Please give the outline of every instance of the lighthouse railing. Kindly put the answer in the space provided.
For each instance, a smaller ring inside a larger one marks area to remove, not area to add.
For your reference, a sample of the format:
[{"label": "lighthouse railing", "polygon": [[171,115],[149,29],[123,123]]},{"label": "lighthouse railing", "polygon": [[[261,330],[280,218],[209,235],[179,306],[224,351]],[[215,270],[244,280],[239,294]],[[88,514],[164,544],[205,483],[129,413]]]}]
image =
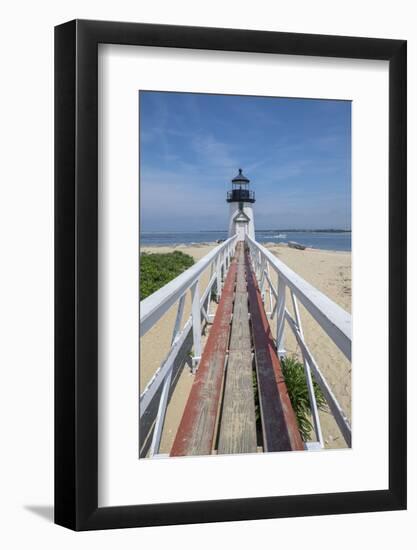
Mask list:
[{"label": "lighthouse railing", "polygon": [[[140,394],[139,404],[140,430],[146,424],[148,433],[153,432],[149,450],[150,457],[158,453],[159,449],[176,359],[192,335],[193,354],[192,359],[192,368],[196,371],[201,355],[201,343],[202,321],[210,322],[212,318],[209,312],[209,308],[212,292],[216,288],[216,299],[220,298],[222,287],[222,283],[228,270],[236,246],[237,236],[235,235],[222,243],[207,254],[195,264],[151,295],[140,302],[140,335],[141,339],[173,306],[177,308],[170,348],[166,357]],[[185,299],[189,292],[191,297],[191,313],[181,330],[181,323],[184,311]],[[155,408],[154,399],[159,395],[155,419],[143,421],[151,406]],[[209,282],[203,292],[200,288],[201,276],[210,268]]]},{"label": "lighthouse railing", "polygon": [[[278,353],[281,357],[285,356],[284,327],[287,322],[295,337],[301,351],[310,401],[313,424],[318,443],[322,448],[324,444],[317,404],[314,391],[313,381],[314,379],[322,391],[331,412],[348,446],[351,446],[351,428],[347,417],[307,345],[305,339],[298,304],[298,300],[350,362],[351,360],[351,315],[313,286],[293,271],[267,249],[248,235],[246,235],[246,243],[249,249],[252,264],[264,302],[266,302],[266,292],[269,288],[269,308],[268,315],[271,320],[276,316],[276,344]],[[292,316],[286,306],[287,288],[291,299],[294,316]],[[277,283],[274,283],[271,277],[271,270],[277,274]]]}]

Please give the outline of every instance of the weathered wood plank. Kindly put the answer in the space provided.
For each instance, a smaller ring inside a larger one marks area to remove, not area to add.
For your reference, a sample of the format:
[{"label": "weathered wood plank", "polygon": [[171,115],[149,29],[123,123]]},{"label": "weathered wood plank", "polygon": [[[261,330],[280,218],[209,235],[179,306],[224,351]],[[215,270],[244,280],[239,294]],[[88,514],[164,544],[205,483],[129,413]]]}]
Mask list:
[{"label": "weathered wood plank", "polygon": [[252,374],[252,359],[250,350],[243,351],[233,351],[229,355],[226,373],[225,387],[218,446],[218,454],[251,453],[257,450],[255,407]]},{"label": "weathered wood plank", "polygon": [[262,424],[264,447],[264,451],[279,451],[304,450],[304,445],[298,429],[297,421],[291,404],[272,336],[270,326],[264,308],[261,295],[250,262],[249,255],[245,253],[249,302],[249,309],[251,316],[251,321],[258,385],[258,392]]},{"label": "weathered wood plank", "polygon": [[233,319],[231,333],[231,338],[229,346],[230,351],[234,350],[251,349],[251,339],[248,318],[247,289],[245,271],[243,247],[239,246],[236,252],[237,270],[237,274],[235,296],[233,312]]},{"label": "weathered wood plank", "polygon": [[251,350],[251,338],[248,317],[247,292],[243,293],[236,293],[235,298],[233,312],[233,318],[229,348],[230,351],[237,350]]},{"label": "weathered wood plank", "polygon": [[243,258],[241,261],[242,263],[238,263],[237,270],[237,277],[236,292],[242,292],[246,293],[247,291],[246,283],[245,270],[245,266],[243,263]]},{"label": "weathered wood plank", "polygon": [[170,454],[172,456],[206,455],[212,452],[223,379],[225,359],[230,329],[230,321],[233,308],[233,295],[237,269],[236,262],[232,261],[228,272],[213,324],[210,331],[187,403]]}]

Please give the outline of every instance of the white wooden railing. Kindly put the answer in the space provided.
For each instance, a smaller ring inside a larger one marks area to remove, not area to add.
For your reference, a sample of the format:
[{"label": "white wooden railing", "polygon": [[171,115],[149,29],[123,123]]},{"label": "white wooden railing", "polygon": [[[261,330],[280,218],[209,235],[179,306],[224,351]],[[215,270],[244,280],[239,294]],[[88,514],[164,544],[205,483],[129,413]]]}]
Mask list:
[{"label": "white wooden railing", "polygon": [[[267,313],[271,321],[276,315],[276,343],[279,356],[285,356],[284,337],[284,329],[286,320],[291,329],[301,350],[311,406],[311,412],[318,445],[323,448],[324,444],[316,400],[313,387],[313,378],[317,382],[323,393],[331,411],[348,446],[351,447],[351,428],[348,420],[307,345],[305,341],[298,304],[299,301],[341,351],[350,362],[351,360],[351,315],[294,272],[267,249],[246,234],[246,242],[249,248],[252,263],[264,302],[266,298],[266,291],[269,287],[269,309]],[[286,288],[289,289],[295,317],[291,316],[286,306]],[[271,278],[271,270],[276,272],[278,281],[276,287]]]},{"label": "white wooden railing", "polygon": [[[192,330],[193,353],[192,360],[193,370],[197,369],[201,354],[201,344],[202,318],[209,323],[213,317],[209,312],[211,293],[214,286],[216,287],[216,298],[220,298],[222,282],[228,270],[236,246],[237,236],[233,236],[211,251],[194,265],[147,298],[140,302],[140,336],[143,337],[167,312],[172,307],[176,305],[177,311],[171,341],[171,347],[165,359],[150,380],[141,394],[139,402],[140,408],[140,419],[144,416],[157,392],[162,387],[149,454],[152,456],[158,452],[163,428],[175,361],[183,345]],[[183,315],[185,300],[188,291],[191,296],[191,314],[181,330],[181,322]],[[211,271],[208,283],[200,298],[199,282],[202,275],[209,267]]]}]

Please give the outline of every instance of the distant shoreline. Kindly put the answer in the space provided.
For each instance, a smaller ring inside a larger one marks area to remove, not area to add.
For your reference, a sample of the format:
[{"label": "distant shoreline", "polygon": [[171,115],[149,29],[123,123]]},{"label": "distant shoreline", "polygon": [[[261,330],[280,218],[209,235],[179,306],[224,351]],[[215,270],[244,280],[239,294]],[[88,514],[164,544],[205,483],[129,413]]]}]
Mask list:
[{"label": "distant shoreline", "polygon": [[[262,233],[282,233],[286,232],[305,233],[351,233],[353,230],[337,229],[284,229],[258,229],[257,230]],[[147,234],[162,234],[171,233],[173,234],[190,233],[190,231],[184,230],[165,230],[159,231],[143,230],[140,232]],[[225,230],[199,230],[191,231],[194,233],[214,233],[225,232],[228,230],[224,229]]]},{"label": "distant shoreline", "polygon": [[[194,248],[215,247],[220,245],[214,241],[212,242],[197,242],[168,244],[166,243],[160,243],[144,244],[140,246],[140,253],[156,249],[169,249],[173,251],[179,249]],[[306,251],[309,252],[324,252],[342,254],[351,254],[351,250],[338,250],[318,248],[310,247],[306,247],[305,251],[298,251],[301,253]],[[266,242],[260,243],[267,248],[288,248],[288,244],[286,243]]]},{"label": "distant shoreline", "polygon": [[[347,251],[351,250],[351,232],[335,230],[329,231],[309,231],[267,230],[256,229],[256,240],[262,244],[269,242],[277,244],[285,244],[291,241],[296,242],[308,248],[324,250],[342,250]],[[164,246],[173,245],[177,246],[202,245],[206,243],[211,243],[220,242],[227,239],[228,232],[224,230],[217,231],[164,232],[141,232],[140,237],[140,246]]]},{"label": "distant shoreline", "polygon": [[[337,229],[284,229],[259,229],[258,227],[258,231],[262,233],[273,233],[280,232],[284,233],[286,232],[297,233],[351,233],[353,230]],[[199,230],[194,232],[199,233],[197,232],[205,233],[218,232],[218,230]],[[181,233],[182,231],[173,231],[173,233]],[[159,233],[157,232],[148,232],[151,233]],[[185,233],[187,231],[183,231]]]}]

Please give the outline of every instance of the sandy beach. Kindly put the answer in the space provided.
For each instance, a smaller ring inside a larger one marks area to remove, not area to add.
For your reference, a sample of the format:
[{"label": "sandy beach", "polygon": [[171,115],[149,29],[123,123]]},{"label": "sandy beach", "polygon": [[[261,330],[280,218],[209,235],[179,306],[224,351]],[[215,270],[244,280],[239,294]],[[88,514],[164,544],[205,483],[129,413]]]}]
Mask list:
[{"label": "sandy beach", "polygon": [[[351,312],[351,253],[309,249],[302,251],[289,248],[285,245],[272,243],[264,245],[289,267],[347,311]],[[300,304],[300,312],[306,341],[317,362],[346,414],[351,420],[351,365],[307,312]],[[172,308],[141,340],[140,365],[140,391],[142,391],[167,354],[170,346],[176,310]],[[167,410],[167,415],[159,453],[169,453],[193,380],[189,368],[185,367],[181,374]],[[140,252],[170,252],[178,250],[190,255],[197,261],[215,247],[215,243],[150,247],[143,246]],[[320,412],[326,448],[341,448],[346,447],[344,440],[330,413]],[[301,358],[299,348],[289,328],[285,329],[285,346],[287,353],[296,355]],[[208,269],[200,278],[200,292],[204,291],[209,279]],[[190,297],[187,295],[182,323],[185,323],[190,314]],[[291,299],[287,295],[287,307],[292,312]],[[216,310],[213,302],[211,312]]]}]

